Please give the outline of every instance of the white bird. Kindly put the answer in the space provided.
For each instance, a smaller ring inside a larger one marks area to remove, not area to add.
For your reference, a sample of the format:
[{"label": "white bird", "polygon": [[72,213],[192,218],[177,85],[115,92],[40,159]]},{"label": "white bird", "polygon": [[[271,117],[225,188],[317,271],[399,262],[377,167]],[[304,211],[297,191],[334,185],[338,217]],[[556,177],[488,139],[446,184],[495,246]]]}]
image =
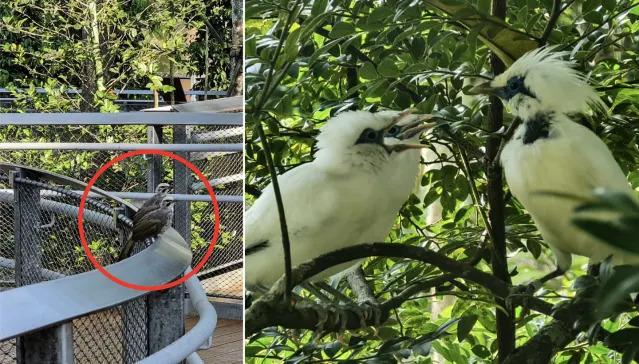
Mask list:
[{"label": "white bird", "polygon": [[[289,232],[292,266],[297,265],[323,254],[356,244],[383,241],[390,231],[399,210],[415,186],[420,160],[419,148],[426,147],[416,143],[422,131],[433,127],[435,123],[425,123],[431,115],[411,115],[412,110],[401,113],[387,111],[374,114],[362,111],[344,112],[330,119],[321,130],[317,143],[318,149],[315,160],[293,169],[278,177]],[[282,238],[273,187],[269,184],[245,215],[246,240],[245,277],[248,290],[258,293],[267,290],[284,274]],[[319,280],[352,266],[352,261],[327,270],[312,279]]]},{"label": "white bird", "polygon": [[[614,248],[581,230],[571,223],[572,219],[581,215],[573,211],[581,202],[538,193],[544,191],[569,194],[589,199],[595,189],[603,188],[623,193],[636,200],[635,195],[624,174],[606,145],[595,133],[571,119],[569,113],[583,113],[588,107],[599,108],[604,106],[596,91],[588,85],[583,76],[572,68],[573,64],[561,59],[567,53],[553,52],[549,48],[529,52],[516,61],[510,68],[490,82],[478,86],[472,91],[495,95],[504,100],[511,112],[522,120],[513,137],[505,146],[500,158],[510,190],[531,215],[539,231],[554,253],[557,269],[541,279],[541,283],[561,275],[570,268],[573,254],[589,257],[591,264],[598,263],[613,254],[613,265],[639,263],[639,256]],[[587,216],[591,218],[611,219],[610,214],[591,213]]]}]

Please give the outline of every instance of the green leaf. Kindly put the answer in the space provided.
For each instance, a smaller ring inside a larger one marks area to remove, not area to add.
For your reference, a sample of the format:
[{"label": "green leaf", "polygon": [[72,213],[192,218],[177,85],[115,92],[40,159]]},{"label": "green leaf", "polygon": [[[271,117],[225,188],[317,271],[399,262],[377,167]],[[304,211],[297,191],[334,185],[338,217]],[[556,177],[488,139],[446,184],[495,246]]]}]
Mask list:
[{"label": "green leaf", "polygon": [[602,24],[604,20],[603,15],[601,12],[597,11],[592,11],[585,14],[584,14],[583,18],[587,21],[596,24]]},{"label": "green leaf", "polygon": [[575,209],[576,212],[583,211],[615,211],[627,214],[639,214],[639,205],[636,203],[634,198],[623,192],[608,190],[596,190],[593,195],[595,199],[582,204]]},{"label": "green leaf", "polygon": [[336,39],[336,40],[331,41],[319,48],[313,53],[309,59],[308,64],[309,66],[313,64],[317,59],[320,56],[327,53],[328,51],[329,50],[339,43],[340,39]]},{"label": "green leaf", "polygon": [[602,0],[602,5],[605,9],[609,11],[613,11],[615,9],[616,5],[616,0]]},{"label": "green leaf", "polygon": [[354,35],[355,31],[355,26],[351,23],[349,23],[341,21],[334,25],[329,35],[332,38],[337,38]]},{"label": "green leaf", "polygon": [[309,18],[313,18],[319,16],[325,12],[328,6],[328,0],[315,0],[314,2],[313,0],[313,5],[311,11],[311,17]]},{"label": "green leaf", "polygon": [[625,350],[624,351],[622,357],[622,364],[631,364],[633,361],[636,355],[639,350],[639,345],[635,344],[635,345],[630,346]]},{"label": "green leaf", "polygon": [[618,92],[613,103],[610,108],[611,112],[615,109],[615,107],[625,102],[633,104],[639,104],[639,89],[633,89],[625,88]]},{"label": "green leaf", "polygon": [[301,31],[301,28],[297,28],[290,33],[286,39],[283,49],[283,51],[286,60],[290,62],[294,60],[298,55],[299,51],[299,47],[298,43]]},{"label": "green leaf", "polygon": [[384,77],[395,77],[399,76],[400,72],[399,69],[396,64],[392,59],[388,58],[386,58],[378,65],[377,70],[380,75]]},{"label": "green leaf", "polygon": [[324,351],[326,355],[330,358],[334,357],[340,350],[341,349],[343,345],[338,341],[334,341],[324,346]]},{"label": "green leaf", "polygon": [[472,330],[476,323],[478,319],[478,315],[470,315],[468,316],[463,316],[458,323],[457,330],[457,337],[460,344],[465,339]]},{"label": "green leaf", "polygon": [[621,221],[629,221],[625,224],[619,224],[612,222],[601,221],[597,219],[589,218],[572,218],[573,224],[595,237],[613,246],[635,254],[639,254],[639,218],[630,219]]},{"label": "green leaf", "polygon": [[423,113],[428,114],[433,112],[434,108],[437,103],[439,99],[439,95],[438,93],[434,93],[425,101],[417,105],[417,108],[420,113]]},{"label": "green leaf", "polygon": [[582,7],[582,13],[586,13],[592,11],[594,11],[597,7],[601,5],[601,0],[584,0]]},{"label": "green leaf", "polygon": [[370,62],[364,62],[364,64],[360,67],[359,72],[359,76],[363,78],[363,79],[372,80],[377,79],[379,76],[376,70],[374,65]]},{"label": "green leaf", "polygon": [[471,348],[471,349],[473,353],[479,357],[484,359],[489,357],[491,354],[490,350],[486,347],[482,345],[476,345]]},{"label": "green leaf", "polygon": [[454,222],[456,224],[461,221],[465,220],[471,216],[473,212],[474,206],[472,205],[467,205],[460,207],[456,214],[455,213]]},{"label": "green leaf", "polygon": [[381,23],[394,14],[393,10],[391,9],[387,6],[381,6],[376,8],[370,13],[370,14],[367,19],[367,23],[370,24]]},{"label": "green leaf", "polygon": [[260,346],[250,345],[247,346],[245,346],[245,357],[253,357],[257,355],[260,352],[266,349]]},{"label": "green leaf", "polygon": [[301,28],[302,29],[299,38],[303,44],[308,40],[312,39],[311,37],[314,31],[326,21],[328,17],[334,14],[333,12],[324,12],[305,21]]},{"label": "green leaf", "polygon": [[398,94],[397,90],[392,89],[391,90],[387,90],[383,95],[381,99],[381,104],[390,107],[396,98]]},{"label": "green leaf", "polygon": [[639,316],[635,316],[635,317],[631,319],[628,323],[628,324],[632,326],[639,327]]},{"label": "green leaf", "polygon": [[577,278],[573,283],[572,287],[575,289],[581,289],[591,287],[597,284],[597,280],[595,277],[588,275],[582,275]]},{"label": "green leaf", "polygon": [[422,37],[417,37],[412,40],[410,48],[411,55],[415,61],[418,61],[422,59],[424,55],[426,48],[426,42],[424,38]]},{"label": "green leaf", "polygon": [[570,358],[566,364],[579,364],[581,361],[581,357],[582,359],[584,351],[579,350],[574,352],[573,353]]},{"label": "green leaf", "polygon": [[630,293],[639,291],[639,267],[627,266],[618,266],[613,269],[612,274],[603,284],[597,295],[596,304],[597,308],[596,313],[597,318],[603,319],[609,316],[614,310],[615,305],[621,301],[629,298]]},{"label": "green leaf", "polygon": [[369,85],[366,90],[363,94],[364,97],[379,97],[383,95],[386,91],[388,89],[389,83],[384,79],[380,79],[375,81],[374,81],[372,85]]},{"label": "green leaf", "polygon": [[542,250],[542,247],[540,242],[536,239],[527,239],[526,245],[528,249],[535,259],[538,259],[541,254]]}]

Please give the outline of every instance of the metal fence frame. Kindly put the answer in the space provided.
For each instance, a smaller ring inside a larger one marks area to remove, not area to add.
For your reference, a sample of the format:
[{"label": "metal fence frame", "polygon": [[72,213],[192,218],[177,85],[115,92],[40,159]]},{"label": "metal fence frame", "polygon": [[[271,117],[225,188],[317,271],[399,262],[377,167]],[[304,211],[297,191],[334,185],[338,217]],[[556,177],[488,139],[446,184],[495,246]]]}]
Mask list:
[{"label": "metal fence frame", "polygon": [[[229,91],[221,90],[204,91],[194,90],[190,90],[188,91],[184,91],[184,96],[202,96],[206,99],[210,96],[226,96]],[[125,89],[123,90],[114,90],[114,95],[154,96],[154,92],[150,90],[137,90],[133,89],[131,90]],[[117,99],[113,102],[120,104],[152,104],[156,101],[153,99]],[[18,99],[14,97],[0,97],[0,103],[10,103]],[[67,89],[64,94],[71,95],[77,95],[81,93],[81,91],[74,89]],[[49,92],[43,88],[36,88],[36,94],[45,94]],[[11,90],[4,88],[0,88],[0,94],[11,94]],[[158,104],[170,104],[170,100],[160,100]],[[18,91],[22,91],[24,89],[17,89]]]}]

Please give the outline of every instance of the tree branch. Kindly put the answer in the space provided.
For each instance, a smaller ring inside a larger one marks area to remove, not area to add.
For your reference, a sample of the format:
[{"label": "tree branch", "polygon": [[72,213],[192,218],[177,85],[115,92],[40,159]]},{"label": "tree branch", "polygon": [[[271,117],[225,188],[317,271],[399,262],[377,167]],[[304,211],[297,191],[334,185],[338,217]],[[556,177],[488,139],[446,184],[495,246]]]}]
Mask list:
[{"label": "tree branch", "polygon": [[542,47],[546,44],[556,24],[561,13],[561,0],[553,0],[553,2],[549,20],[539,41],[539,46]]},{"label": "tree branch", "polygon": [[[433,251],[421,247],[389,243],[371,243],[357,245],[331,252],[293,268],[292,273],[293,283],[296,285],[330,267],[353,260],[374,256],[412,259],[433,265],[447,273],[411,285],[399,294],[381,303],[380,308],[382,313],[380,321],[384,322],[392,311],[416,294],[459,278],[466,279],[486,288],[497,297],[504,299],[510,295],[510,285],[490,274],[481,271],[463,262],[452,259]],[[529,353],[542,349],[551,356],[574,339],[590,323],[582,321],[592,312],[592,302],[589,291],[580,291],[574,298],[555,305],[538,298],[525,295],[510,296],[513,307],[524,306],[554,319],[528,342],[504,359],[509,363],[516,363],[515,358],[526,357],[519,352]],[[314,308],[301,304],[293,306],[281,300],[284,290],[284,279],[280,278],[266,296],[256,301],[245,313],[246,337],[251,335],[266,327],[279,326],[295,329],[315,329],[319,321]],[[332,317],[323,325],[324,332],[337,332],[342,328],[336,317]],[[348,313],[345,329],[359,329],[361,322],[355,313]],[[603,342],[610,333],[602,329],[597,339]],[[624,347],[609,347],[613,350],[623,352]],[[365,323],[373,325],[372,318]],[[549,334],[556,335],[549,341]],[[618,311],[622,311],[628,307],[620,307]],[[579,328],[574,327],[579,322]]]},{"label": "tree branch", "polygon": [[[291,275],[293,287],[298,284],[330,267],[350,261],[371,256],[407,258],[434,265],[443,271],[450,273],[435,281],[437,286],[457,277],[466,279],[476,283],[486,288],[499,297],[506,297],[509,292],[508,285],[490,274],[481,271],[467,264],[455,260],[433,251],[419,247],[399,244],[381,243],[356,245],[335,251],[321,256],[294,268]],[[281,277],[266,295],[254,303],[246,312],[246,322],[247,334],[253,333],[265,327],[276,325],[281,325],[292,328],[301,328],[312,329],[316,326],[318,321],[314,310],[310,308],[297,306],[293,307],[282,302],[282,297],[286,290],[284,281]],[[397,307],[411,295],[424,289],[432,287],[430,283],[422,282],[416,287],[411,286],[401,294],[382,304],[382,311],[386,311],[386,316],[382,315],[381,320],[385,320],[389,311]],[[359,320],[354,313],[348,319],[347,328],[357,328],[361,326]],[[326,331],[338,331],[339,327],[332,326],[327,323],[323,326]]]},{"label": "tree branch", "polygon": [[[575,340],[578,334],[596,322],[593,318],[593,298],[596,293],[596,286],[592,286],[578,291],[574,298],[564,304],[560,304],[552,315],[555,319],[545,325],[531,338],[507,357],[503,364],[529,364],[551,362],[553,356],[563,349],[570,343]],[[601,327],[596,338],[603,343],[611,333]],[[622,353],[627,347],[610,345],[609,349]],[[625,311],[623,305],[619,305],[619,312]],[[633,357],[639,361],[639,352]]]}]

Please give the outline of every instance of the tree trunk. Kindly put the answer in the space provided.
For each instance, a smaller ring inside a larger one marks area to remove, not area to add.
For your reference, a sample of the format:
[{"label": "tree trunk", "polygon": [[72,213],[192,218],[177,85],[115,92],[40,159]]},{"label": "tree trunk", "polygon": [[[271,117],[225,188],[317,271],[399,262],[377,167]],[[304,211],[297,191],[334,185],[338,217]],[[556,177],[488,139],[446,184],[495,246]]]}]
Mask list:
[{"label": "tree trunk", "polygon": [[232,89],[229,90],[229,96],[241,95],[243,92],[243,75],[244,75],[242,58],[243,32],[243,0],[231,0],[232,8],[232,21],[233,27],[232,34],[231,67],[231,77],[233,77],[231,85]]},{"label": "tree trunk", "polygon": [[[502,172],[501,166],[496,159],[501,141],[499,137],[492,136],[488,139],[486,149],[487,197],[490,209],[489,218],[494,239],[493,244],[491,264],[494,275],[505,282],[511,284],[506,255],[504,202]],[[515,327],[512,312],[507,310],[504,299],[497,299],[496,303],[507,311],[496,310],[496,319],[499,362],[503,362],[515,346]],[[503,125],[503,105],[497,97],[491,97],[488,131],[497,132]],[[506,0],[492,0],[491,14],[501,19],[505,19],[506,11]],[[506,67],[495,53],[491,53],[492,70],[495,75],[502,73]]]},{"label": "tree trunk", "polygon": [[97,16],[97,7],[95,2],[89,2],[89,8],[91,23],[91,35],[92,51],[93,59],[95,67],[95,74],[97,86],[97,89],[101,91],[105,91],[102,58],[99,35],[99,30]]}]

